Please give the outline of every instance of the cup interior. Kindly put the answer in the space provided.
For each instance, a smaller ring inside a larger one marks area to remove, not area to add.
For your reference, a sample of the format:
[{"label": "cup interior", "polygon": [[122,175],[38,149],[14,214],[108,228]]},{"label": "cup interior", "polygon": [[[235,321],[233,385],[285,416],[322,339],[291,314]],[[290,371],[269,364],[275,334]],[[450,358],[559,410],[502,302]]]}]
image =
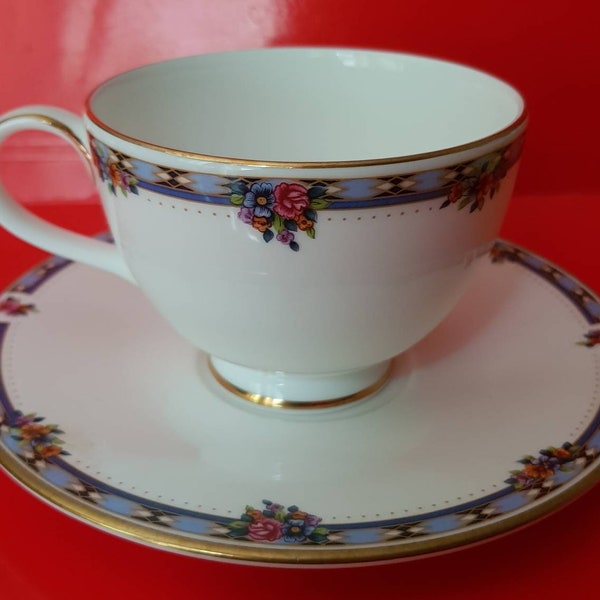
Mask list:
[{"label": "cup interior", "polygon": [[97,125],[120,136],[156,146],[197,154],[244,160],[284,162],[336,162],[385,159],[437,152],[483,140],[511,126],[524,114],[524,103],[517,91],[503,81],[479,71],[453,63],[406,54],[345,49],[305,48],[280,48],[208,54],[158,63],[127,72],[108,81],[94,91],[88,101],[88,115]]}]

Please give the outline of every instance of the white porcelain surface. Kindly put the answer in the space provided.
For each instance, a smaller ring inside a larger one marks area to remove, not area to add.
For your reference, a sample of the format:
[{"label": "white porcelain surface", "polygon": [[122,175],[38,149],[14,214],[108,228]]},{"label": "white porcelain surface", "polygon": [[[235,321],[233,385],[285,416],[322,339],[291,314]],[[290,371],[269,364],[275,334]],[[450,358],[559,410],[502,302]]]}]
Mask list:
[{"label": "white porcelain surface", "polygon": [[[489,538],[532,521],[576,496],[600,477],[599,389],[600,347],[588,333],[600,330],[600,305],[595,294],[541,259],[521,251],[493,263],[488,256],[479,259],[471,288],[446,321],[419,344],[396,360],[390,383],[374,397],[321,413],[280,412],[253,406],[224,391],[208,372],[207,358],[170,329],[133,285],[81,265],[68,265],[38,285],[39,275],[32,274],[1,299],[19,299],[25,314],[2,314],[2,405],[59,425],[67,454],[25,465],[17,456],[30,450],[13,439],[5,418],[0,447],[0,461],[29,487],[70,513],[138,541],[181,552],[269,564],[280,563],[354,564],[433,553]],[[281,536],[272,542],[255,539],[266,532],[264,524],[237,538],[231,536],[248,506],[265,510],[264,498],[319,518],[320,544]],[[582,445],[576,457],[530,486],[519,490],[506,481],[528,467],[519,462],[526,454],[537,459],[541,450],[567,443]]]}]

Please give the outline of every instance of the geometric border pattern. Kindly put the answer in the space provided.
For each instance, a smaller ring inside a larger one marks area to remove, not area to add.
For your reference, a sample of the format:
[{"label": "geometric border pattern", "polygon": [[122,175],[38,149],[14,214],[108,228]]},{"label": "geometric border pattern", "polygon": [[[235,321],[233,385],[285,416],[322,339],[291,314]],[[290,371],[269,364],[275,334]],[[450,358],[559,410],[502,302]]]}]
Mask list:
[{"label": "geometric border pattern", "polygon": [[220,205],[230,205],[231,187],[243,185],[249,188],[253,183],[268,182],[274,186],[282,182],[295,182],[306,188],[315,187],[324,189],[328,203],[327,210],[376,207],[423,201],[446,196],[454,185],[468,179],[495,155],[508,155],[510,159],[506,166],[507,170],[520,159],[523,141],[523,135],[503,147],[474,159],[441,168],[379,177],[363,178],[312,179],[276,178],[264,179],[252,177],[227,176],[181,170],[167,165],[148,163],[110,147],[90,136],[90,145],[94,154],[97,148],[108,157],[108,162],[114,166],[118,172],[132,177],[140,188],[164,195],[207,204]]}]

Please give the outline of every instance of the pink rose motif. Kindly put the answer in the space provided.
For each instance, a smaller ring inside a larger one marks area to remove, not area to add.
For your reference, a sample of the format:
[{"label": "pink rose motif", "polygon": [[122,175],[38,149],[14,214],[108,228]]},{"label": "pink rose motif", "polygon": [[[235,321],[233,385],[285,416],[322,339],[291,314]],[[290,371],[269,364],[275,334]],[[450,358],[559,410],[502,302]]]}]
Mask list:
[{"label": "pink rose motif", "polygon": [[26,315],[32,311],[36,311],[35,305],[31,304],[23,304],[16,298],[10,296],[0,302],[0,312],[2,312],[12,316],[19,316]]},{"label": "pink rose motif", "polygon": [[273,542],[279,540],[282,534],[282,524],[274,518],[264,518],[264,519],[252,522],[248,526],[248,537],[255,541]]},{"label": "pink rose motif", "polygon": [[299,184],[282,182],[275,187],[274,191],[275,201],[274,206],[275,212],[285,219],[294,220],[299,216],[309,207],[310,203],[306,188]]},{"label": "pink rose motif", "polygon": [[17,314],[21,305],[19,301],[12,297],[10,297],[0,302],[0,311],[5,312],[10,315]]}]

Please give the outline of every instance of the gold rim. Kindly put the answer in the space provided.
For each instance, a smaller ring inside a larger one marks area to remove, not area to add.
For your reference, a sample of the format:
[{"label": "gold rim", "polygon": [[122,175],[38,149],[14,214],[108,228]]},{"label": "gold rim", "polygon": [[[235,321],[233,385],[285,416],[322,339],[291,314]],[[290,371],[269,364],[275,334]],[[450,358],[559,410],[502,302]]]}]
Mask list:
[{"label": "gold rim", "polygon": [[57,131],[54,132],[69,140],[75,147],[86,159],[91,167],[92,162],[92,158],[86,146],[83,142],[72,129],[59,120],[43,114],[35,113],[21,113],[6,117],[0,121],[0,125],[19,119],[27,119],[35,121]]},{"label": "gold rim", "polygon": [[299,401],[287,400],[283,398],[275,398],[248,391],[233,384],[222,376],[216,369],[209,357],[208,362],[209,371],[218,383],[228,391],[240,398],[253,404],[276,409],[290,409],[294,410],[319,409],[331,408],[357,401],[375,393],[385,385],[389,379],[392,371],[392,362],[390,362],[384,373],[379,379],[369,386],[352,394],[338,398],[317,400],[313,401]]},{"label": "gold rim", "polygon": [[86,503],[47,482],[30,470],[0,443],[0,465],[22,485],[56,507],[99,528],[136,541],[170,551],[224,560],[269,564],[306,565],[336,565],[390,561],[438,553],[485,541],[527,525],[563,507],[600,481],[600,468],[597,464],[577,483],[543,500],[533,508],[495,522],[488,522],[480,527],[425,540],[414,539],[409,542],[389,543],[383,546],[333,549],[322,547],[299,549],[281,549],[250,543],[247,547],[218,541],[199,539],[137,523]]},{"label": "gold rim", "polygon": [[471,142],[439,150],[415,154],[381,158],[356,160],[306,162],[300,161],[280,161],[248,159],[190,152],[156,144],[125,134],[109,126],[93,113],[90,103],[91,95],[86,102],[86,114],[91,122],[105,132],[121,140],[148,149],[171,155],[180,158],[192,159],[206,162],[228,164],[240,166],[265,167],[293,169],[323,169],[379,166],[405,163],[441,157],[451,155],[483,146],[507,136],[526,124],[528,117],[525,107],[517,119],[503,129],[490,135]]}]

